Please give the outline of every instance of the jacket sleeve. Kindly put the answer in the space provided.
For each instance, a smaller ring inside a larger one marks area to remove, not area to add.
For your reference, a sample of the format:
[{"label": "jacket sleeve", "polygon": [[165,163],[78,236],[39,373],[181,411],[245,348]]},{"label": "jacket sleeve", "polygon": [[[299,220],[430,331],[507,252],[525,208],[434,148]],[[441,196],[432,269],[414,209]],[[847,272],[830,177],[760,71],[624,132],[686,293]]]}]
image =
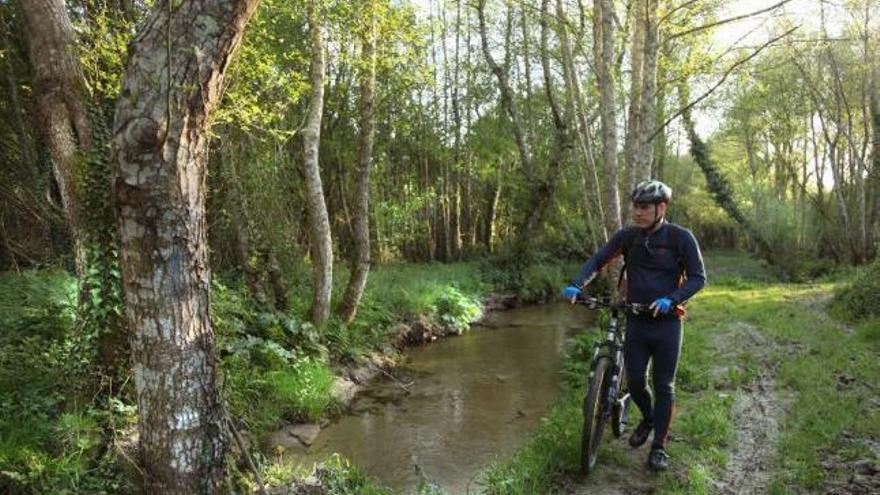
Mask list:
[{"label": "jacket sleeve", "polygon": [[573,285],[580,287],[591,281],[595,277],[596,273],[612,260],[623,253],[629,233],[628,229],[621,229],[604,245],[592,256],[586,262],[582,267],[578,275],[573,281]]},{"label": "jacket sleeve", "polygon": [[687,277],[686,282],[669,296],[676,305],[685,302],[703,288],[706,282],[705,269],[699,246],[695,237],[689,230],[683,230],[682,237],[683,260]]}]

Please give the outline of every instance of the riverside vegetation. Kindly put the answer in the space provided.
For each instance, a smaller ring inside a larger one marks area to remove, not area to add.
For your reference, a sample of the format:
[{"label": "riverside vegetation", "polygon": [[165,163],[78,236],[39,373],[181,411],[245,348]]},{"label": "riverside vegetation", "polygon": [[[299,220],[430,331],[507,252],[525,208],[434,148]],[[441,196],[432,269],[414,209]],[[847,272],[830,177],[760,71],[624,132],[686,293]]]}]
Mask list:
[{"label": "riverside vegetation", "polygon": [[[371,353],[397,355],[395,323],[419,320],[457,334],[465,331],[482,310],[482,295],[495,290],[511,292],[524,302],[535,302],[556,291],[558,284],[575,268],[576,264],[537,264],[519,274],[503,273],[488,262],[466,262],[451,264],[397,264],[377,267],[373,272],[357,319],[350,326],[333,319],[320,331],[306,319],[307,305],[294,300],[287,312],[259,310],[239,279],[218,277],[213,284],[213,313],[224,380],[224,397],[232,419],[258,444],[284,422],[311,421],[331,417],[343,407],[331,393],[338,367],[363,362]],[[5,330],[0,339],[0,389],[4,390],[0,422],[0,485],[32,493],[89,493],[129,491],[133,482],[124,444],[136,425],[135,407],[116,398],[108,412],[91,405],[90,397],[79,394],[76,370],[85,370],[90,356],[82,354],[75,321],[76,279],[60,269],[6,274],[0,278],[0,324]],[[294,473],[257,454],[269,482],[277,484],[303,473]],[[355,480],[364,478],[342,459],[327,464],[322,475]],[[107,419],[112,426],[115,449],[100,449]],[[247,473],[236,472],[232,477],[243,489],[253,482]],[[306,273],[292,292],[307,291],[310,282]],[[345,288],[343,277],[337,289]]]},{"label": "riverside vegetation", "polygon": [[[880,428],[875,385],[880,377],[880,318],[876,311],[878,262],[865,269],[840,272],[809,283],[783,282],[764,265],[740,253],[720,252],[707,255],[710,284],[689,307],[683,357],[678,374],[677,415],[670,451],[676,460],[672,472],[640,480],[640,457],[631,455],[622,441],[604,445],[600,462],[625,475],[628,483],[656,486],[662,493],[711,493],[722,482],[738,447],[737,397],[771,372],[778,406],[779,432],[763,448],[769,461],[768,486],[771,493],[819,492],[846,481],[857,462],[876,459],[876,433]],[[331,416],[343,406],[333,398],[334,366],[363,360],[369,353],[397,353],[391,328],[399,321],[425,316],[460,333],[480,311],[481,295],[510,283],[523,299],[536,301],[554,293],[578,264],[536,265],[517,277],[492,270],[490,263],[404,264],[376,268],[358,320],[350,327],[330,322],[323,334],[301,318],[307,307],[294,305],[288,312],[258,312],[244,289],[233,279],[214,282],[214,313],[225,385],[224,393],[231,415],[257,441],[286,421],[312,421]],[[0,463],[3,477],[36,493],[124,491],[128,483],[122,450],[101,452],[101,414],[110,415],[118,436],[136,424],[134,407],[117,400],[110,412],[98,411],[67,382],[76,366],[74,315],[75,279],[60,271],[30,272],[0,278],[4,332],[0,365],[0,385],[5,391],[0,422]],[[591,483],[615,483],[612,478],[580,481],[577,476],[583,385],[594,333],[586,330],[573,340],[562,379],[569,385],[528,444],[510,459],[500,459],[485,472],[485,492],[502,494],[566,493]],[[256,455],[265,479],[276,486],[314,473],[330,493],[390,493],[339,456],[328,459],[316,473],[302,472],[274,461],[271,453]],[[236,472],[230,481],[243,489],[254,484],[248,472]]]},{"label": "riverside vegetation", "polygon": [[[625,474],[624,479],[598,480],[574,480],[578,464],[584,378],[595,333],[586,333],[576,341],[568,368],[569,387],[529,445],[510,460],[501,461],[487,471],[487,492],[495,494],[571,493],[572,487],[583,485],[584,493],[601,488],[603,483],[633,488],[633,493],[650,486],[665,494],[716,494],[741,446],[739,413],[759,417],[769,411],[736,411],[737,397],[748,392],[774,394],[779,432],[757,447],[766,456],[767,466],[747,465],[749,476],[767,475],[766,493],[827,493],[839,484],[845,487],[860,464],[877,465],[880,422],[876,383],[880,383],[880,321],[877,303],[880,262],[858,272],[831,276],[807,283],[784,283],[752,259],[734,253],[711,254],[705,259],[710,283],[689,306],[682,360],[677,374],[676,416],[669,450],[674,460],[671,472],[645,478],[642,472],[643,450],[633,457],[624,441],[612,441],[600,450],[600,461]],[[764,374],[772,374],[775,385],[772,390],[750,390]],[[829,317],[826,304],[836,290],[831,312],[836,318]]]}]

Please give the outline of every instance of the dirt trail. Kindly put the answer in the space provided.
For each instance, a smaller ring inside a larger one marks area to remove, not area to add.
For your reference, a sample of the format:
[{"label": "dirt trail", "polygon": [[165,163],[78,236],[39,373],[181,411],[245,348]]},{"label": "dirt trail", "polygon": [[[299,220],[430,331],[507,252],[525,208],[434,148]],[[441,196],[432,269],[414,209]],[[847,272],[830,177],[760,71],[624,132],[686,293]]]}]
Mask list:
[{"label": "dirt trail", "polygon": [[594,472],[585,480],[571,480],[566,484],[568,493],[580,495],[631,495],[650,494],[656,492],[655,487],[659,486],[659,476],[647,470],[646,463],[648,452],[647,445],[637,449],[632,449],[626,442],[626,437],[619,439],[613,439],[609,437],[605,440],[611,442],[611,449],[606,448],[600,453],[600,457]]},{"label": "dirt trail", "polygon": [[[780,423],[790,398],[774,385],[775,367],[770,358],[772,346],[756,327],[740,322],[734,322],[723,332],[719,333],[712,344],[721,355],[734,356],[747,353],[754,357],[760,371],[758,377],[749,384],[733,391],[735,401],[732,410],[735,434],[727,468],[722,478],[713,482],[714,493],[723,494],[766,494],[780,430]],[[624,439],[612,439],[601,455],[595,472],[586,480],[570,480],[565,485],[568,493],[580,495],[653,494],[664,482],[663,478],[646,469],[647,448],[631,449]],[[686,466],[676,465],[673,458],[672,463],[673,475],[686,479]],[[731,366],[721,366],[709,372],[716,376],[725,376]]]},{"label": "dirt trail", "polygon": [[721,334],[715,343],[723,354],[735,352],[746,352],[755,357],[758,364],[759,376],[755,381],[737,390],[731,414],[734,420],[735,439],[724,476],[714,483],[717,493],[746,495],[766,493],[770,480],[770,472],[780,432],[780,423],[790,398],[775,387],[774,377],[776,368],[770,359],[771,345],[756,327],[740,322],[730,324],[728,332]]}]

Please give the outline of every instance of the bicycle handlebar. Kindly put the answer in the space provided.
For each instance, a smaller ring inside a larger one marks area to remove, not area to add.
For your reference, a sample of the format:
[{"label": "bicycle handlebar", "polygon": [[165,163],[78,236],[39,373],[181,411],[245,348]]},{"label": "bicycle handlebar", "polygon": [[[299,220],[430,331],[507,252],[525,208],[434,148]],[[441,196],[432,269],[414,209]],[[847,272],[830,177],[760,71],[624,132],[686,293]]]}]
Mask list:
[{"label": "bicycle handlebar", "polygon": [[619,310],[630,311],[634,314],[639,314],[645,312],[652,312],[648,304],[623,302],[621,301],[615,302],[607,298],[588,297],[580,297],[576,299],[576,303],[585,305],[591,309],[595,309],[598,307],[604,307],[610,309],[615,309]]}]

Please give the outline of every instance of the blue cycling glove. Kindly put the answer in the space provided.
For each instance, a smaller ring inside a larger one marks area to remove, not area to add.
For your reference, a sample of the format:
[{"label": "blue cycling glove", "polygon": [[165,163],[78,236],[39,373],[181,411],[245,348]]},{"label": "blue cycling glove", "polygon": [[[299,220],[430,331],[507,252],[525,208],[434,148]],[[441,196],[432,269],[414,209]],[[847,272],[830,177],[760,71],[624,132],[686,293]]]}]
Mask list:
[{"label": "blue cycling glove", "polygon": [[654,317],[659,313],[665,314],[669,312],[673,305],[673,301],[669,298],[665,297],[661,297],[654,301],[649,307],[654,310]]},{"label": "blue cycling glove", "polygon": [[569,286],[565,287],[562,293],[563,297],[567,299],[571,299],[581,295],[582,291],[581,289],[575,286]]}]

